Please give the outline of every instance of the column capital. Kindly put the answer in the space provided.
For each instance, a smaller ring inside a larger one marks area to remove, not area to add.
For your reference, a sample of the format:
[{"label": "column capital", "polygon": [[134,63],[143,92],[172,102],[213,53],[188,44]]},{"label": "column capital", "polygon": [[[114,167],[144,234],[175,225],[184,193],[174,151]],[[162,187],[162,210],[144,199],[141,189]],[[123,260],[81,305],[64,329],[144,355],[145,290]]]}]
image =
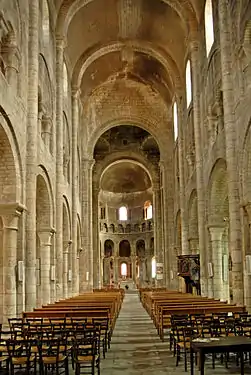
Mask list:
[{"label": "column capital", "polygon": [[199,41],[196,39],[192,39],[189,43],[189,48],[191,55],[195,52],[198,52],[199,48]]},{"label": "column capital", "polygon": [[81,90],[79,86],[75,85],[73,85],[72,87],[71,94],[72,92],[72,97],[75,99],[79,99],[79,98],[81,94]]},{"label": "column capital", "polygon": [[56,38],[56,48],[64,50],[65,49],[67,45],[67,41],[66,37],[59,35],[57,35]]},{"label": "column capital", "polygon": [[212,225],[208,225],[208,229],[211,237],[211,240],[214,241],[221,240],[223,234],[226,227],[222,224],[216,224]]},{"label": "column capital", "polygon": [[39,230],[37,233],[40,240],[42,244],[44,244],[49,246],[53,245],[51,243],[51,240],[55,232],[55,229],[53,228],[49,228],[45,229],[46,228]]},{"label": "column capital", "polygon": [[86,169],[90,168],[88,169],[92,169],[96,161],[95,159],[89,159],[85,157],[82,157],[82,166],[86,168]]},{"label": "column capital", "polygon": [[71,246],[72,242],[72,240],[66,240],[64,241],[63,242],[63,254],[68,254],[69,252],[69,247]]},{"label": "column capital", "polygon": [[25,209],[25,206],[24,206],[19,203],[15,202],[11,203],[4,204],[0,204],[0,214],[3,220],[4,227],[7,228],[15,230],[19,229],[18,228],[18,220],[22,213]]},{"label": "column capital", "polygon": [[152,185],[152,189],[153,193],[156,193],[160,191],[160,186],[159,182],[154,182]]}]

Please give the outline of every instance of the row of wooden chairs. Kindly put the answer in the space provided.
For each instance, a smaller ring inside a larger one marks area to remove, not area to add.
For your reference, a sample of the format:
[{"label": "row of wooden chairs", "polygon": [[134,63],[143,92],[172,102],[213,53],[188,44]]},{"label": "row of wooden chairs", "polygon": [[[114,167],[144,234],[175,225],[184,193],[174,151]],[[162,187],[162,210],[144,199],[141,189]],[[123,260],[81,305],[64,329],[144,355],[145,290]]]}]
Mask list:
[{"label": "row of wooden chairs", "polygon": [[158,333],[161,339],[164,340],[164,335],[165,331],[169,330],[171,325],[171,316],[175,314],[178,315],[187,314],[206,314],[206,315],[222,313],[234,313],[245,312],[245,306],[238,306],[210,298],[203,297],[174,291],[163,290],[149,291],[140,291],[141,301],[144,307],[152,318]]},{"label": "row of wooden chairs", "polygon": [[87,293],[82,295],[57,302],[29,312],[24,312],[22,318],[13,318],[9,319],[9,331],[3,331],[0,325],[0,364],[4,368],[9,371],[10,375],[14,375],[16,368],[24,369],[26,374],[33,370],[34,375],[38,368],[41,375],[46,375],[48,371],[55,370],[57,375],[63,371],[68,375],[69,373],[68,363],[70,358],[71,363],[76,375],[79,375],[82,368],[86,371],[93,375],[97,371],[100,375],[100,369],[101,355],[104,359],[107,351],[110,347],[112,332],[123,300],[124,294],[124,290],[116,290],[108,291],[104,290],[99,292]]},{"label": "row of wooden chairs", "polygon": [[[170,341],[170,349],[176,357],[176,365],[177,367],[182,357],[184,357],[184,363],[185,371],[187,371],[187,364],[190,352],[190,348],[191,340],[199,338],[206,339],[217,339],[232,336],[244,336],[251,337],[251,316],[247,313],[241,313],[237,314],[229,315],[225,313],[206,315],[201,314],[195,315],[173,315],[171,318]],[[220,356],[222,361],[225,357],[225,365],[228,366],[229,355]],[[212,366],[214,369],[216,356],[212,354]],[[237,358],[237,364],[238,362],[238,356]]]}]

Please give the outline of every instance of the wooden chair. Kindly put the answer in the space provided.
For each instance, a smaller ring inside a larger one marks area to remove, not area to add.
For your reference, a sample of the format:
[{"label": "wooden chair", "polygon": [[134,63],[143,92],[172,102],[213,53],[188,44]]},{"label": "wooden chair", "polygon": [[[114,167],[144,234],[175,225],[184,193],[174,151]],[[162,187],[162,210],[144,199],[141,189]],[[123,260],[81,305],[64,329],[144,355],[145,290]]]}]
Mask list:
[{"label": "wooden chair", "polygon": [[66,341],[59,338],[53,339],[53,338],[48,341],[44,339],[38,342],[39,364],[40,374],[44,374],[47,375],[49,369],[55,370],[57,375],[64,372],[67,375],[69,374],[68,364],[67,345]]},{"label": "wooden chair", "polygon": [[100,375],[100,359],[98,338],[95,336],[91,337],[86,337],[82,338],[81,342],[76,340],[73,341],[73,358],[75,370],[75,375],[81,375],[81,368],[86,374],[89,369],[91,375],[95,375],[95,369],[99,370],[98,371],[98,375]]},{"label": "wooden chair", "polygon": [[9,360],[10,372],[11,375],[14,375],[15,371],[16,368],[25,370],[25,374],[29,374],[31,369],[33,369],[34,374],[36,374],[36,357],[31,352],[31,344],[30,340],[21,340],[9,339],[6,341],[7,347]]}]

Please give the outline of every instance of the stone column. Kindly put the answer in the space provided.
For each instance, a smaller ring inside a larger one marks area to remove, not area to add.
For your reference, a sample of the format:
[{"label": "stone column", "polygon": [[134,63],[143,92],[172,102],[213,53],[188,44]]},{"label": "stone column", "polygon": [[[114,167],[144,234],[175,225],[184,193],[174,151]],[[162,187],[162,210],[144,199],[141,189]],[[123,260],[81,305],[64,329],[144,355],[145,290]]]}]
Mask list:
[{"label": "stone column", "polygon": [[185,184],[184,167],[185,160],[184,153],[184,119],[183,121],[184,104],[183,100],[177,101],[178,121],[178,144],[179,166],[179,196],[180,202],[181,224],[181,239],[182,247],[181,252],[185,255],[189,253],[188,244],[188,224],[186,206]]},{"label": "stone column", "polygon": [[205,244],[206,244],[205,237],[205,196],[203,174],[203,163],[202,152],[201,145],[202,147],[201,126],[200,101],[200,83],[199,76],[200,72],[199,67],[199,61],[198,44],[195,40],[191,44],[191,65],[192,71],[193,105],[193,119],[194,127],[195,149],[196,182],[197,192],[198,223],[199,242],[200,262],[200,274],[201,294],[205,296],[207,295],[207,260]]},{"label": "stone column", "polygon": [[64,140],[63,133],[64,129],[63,122],[63,72],[64,56],[65,40],[61,38],[57,38],[56,43],[56,269],[57,287],[56,291],[57,295],[57,299],[63,298],[63,201],[64,187],[63,164],[63,146]]},{"label": "stone column", "polygon": [[118,261],[118,257],[116,256],[114,257],[113,268],[113,272],[114,278],[113,276],[114,284],[117,284],[118,283],[119,275]]},{"label": "stone column", "polygon": [[79,105],[79,98],[80,92],[78,88],[73,88],[72,93],[72,295],[78,295],[77,276],[77,217],[77,213],[78,191],[79,193],[78,184],[78,178],[81,178],[78,175],[78,138],[79,116],[79,111],[78,113]]},{"label": "stone column", "polygon": [[93,231],[92,208],[92,171],[94,163],[94,159],[89,159],[83,158],[82,161],[82,245],[84,250],[81,254],[80,261],[80,294],[87,290],[93,290]]},{"label": "stone column", "polygon": [[41,268],[40,273],[41,271],[41,304],[44,305],[50,303],[50,294],[51,290],[50,279],[51,255],[51,248],[52,244],[51,242],[53,234],[53,231],[50,229],[49,229],[38,232],[38,234],[40,241],[40,250]]},{"label": "stone column", "polygon": [[68,285],[69,267],[68,257],[69,255],[69,246],[71,245],[71,241],[64,241],[63,246],[63,296],[64,298],[68,298]]},{"label": "stone column", "polygon": [[136,256],[134,255],[131,256],[132,268],[132,279],[135,284],[136,284]]},{"label": "stone column", "polygon": [[[244,303],[246,306],[248,311],[251,312],[251,274],[248,274],[247,269],[247,263],[246,266],[244,270],[244,296],[245,298]],[[251,246],[250,248],[251,240],[251,203],[250,203],[245,206],[248,216],[248,234],[249,238],[246,241],[245,252],[245,256],[249,256],[251,256]],[[245,257],[245,261],[246,261],[246,257]]]},{"label": "stone column", "polygon": [[224,117],[225,138],[226,148],[226,156],[228,179],[227,177],[228,187],[229,215],[229,223],[230,227],[229,236],[230,252],[232,260],[232,278],[233,302],[239,304],[244,304],[243,268],[243,260],[241,238],[240,205],[239,192],[239,173],[237,161],[237,153],[236,144],[237,140],[235,116],[234,115],[234,91],[233,72],[232,68],[234,65],[233,60],[231,32],[229,21],[229,5],[227,0],[219,0],[218,8],[219,20],[221,63],[222,89],[223,95]]},{"label": "stone column", "polygon": [[[155,185],[154,187],[153,185],[153,207],[154,229],[154,252],[156,259],[156,263],[162,263],[164,267],[164,256],[162,247],[161,218],[161,206],[160,208],[161,203],[160,190],[159,185]],[[164,282],[164,273],[163,275],[163,279],[157,279],[157,276],[156,279],[156,285],[158,286],[162,286]]]},{"label": "stone column", "polygon": [[[68,298],[72,297],[72,277],[73,279],[72,270],[72,240],[69,241],[68,252],[68,273],[67,278],[68,284],[67,282],[68,294]],[[71,272],[71,276],[70,274]]]},{"label": "stone column", "polygon": [[1,215],[3,220],[3,292],[4,290],[3,299],[3,324],[7,326],[8,318],[16,317],[17,311],[17,292],[16,277],[17,255],[17,240],[18,224],[19,218],[21,214],[20,207],[6,207]]},{"label": "stone column", "polygon": [[37,158],[37,137],[38,103],[38,60],[39,48],[38,43],[39,21],[39,0],[31,0],[29,3],[29,45],[28,68],[28,95],[27,110],[26,159],[26,206],[27,210],[26,223],[26,248],[25,261],[26,265],[25,278],[25,309],[30,312],[36,305],[36,180]]},{"label": "stone column", "polygon": [[162,202],[161,206],[162,210],[162,238],[163,242],[165,275],[164,283],[168,288],[170,285],[170,271],[177,263],[176,259],[176,255],[173,251],[174,245],[174,185],[174,176],[173,161],[171,157],[167,160],[162,160],[160,163],[160,169],[162,178],[161,197]]},{"label": "stone column", "polygon": [[223,277],[222,268],[223,270],[222,258],[223,254],[222,249],[222,237],[224,230],[224,226],[209,226],[209,230],[211,238],[212,255],[213,269],[213,284],[214,298],[223,300],[224,298],[224,292]]},{"label": "stone column", "polygon": [[79,276],[80,270],[79,266],[80,258],[80,254],[81,254],[83,250],[84,249],[81,248],[77,249],[77,254],[76,271],[76,287],[75,291],[76,291],[75,295],[78,295],[79,293],[79,286],[80,274]]},{"label": "stone column", "polygon": [[101,285],[100,270],[101,265],[100,260],[100,255],[99,234],[99,229],[98,208],[98,199],[99,189],[98,189],[93,186],[92,191],[92,216],[93,222],[92,220],[93,236],[93,244],[92,248],[93,256],[93,288],[100,288]]}]

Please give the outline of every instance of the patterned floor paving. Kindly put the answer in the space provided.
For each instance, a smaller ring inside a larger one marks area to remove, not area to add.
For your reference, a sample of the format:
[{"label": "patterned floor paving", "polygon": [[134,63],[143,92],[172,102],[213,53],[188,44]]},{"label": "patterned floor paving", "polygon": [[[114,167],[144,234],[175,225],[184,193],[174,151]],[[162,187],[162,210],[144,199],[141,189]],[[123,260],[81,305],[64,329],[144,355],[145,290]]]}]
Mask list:
[{"label": "patterned floor paving", "polygon": [[[126,294],[116,325],[113,335],[111,348],[107,354],[107,358],[102,360],[101,369],[101,375],[144,375],[153,374],[158,375],[175,373],[176,375],[190,374],[190,369],[188,366],[188,372],[184,372],[184,362],[182,359],[177,368],[176,366],[175,359],[170,351],[168,342],[162,342],[157,335],[156,330],[151,320],[146,312],[143,308],[139,300],[138,294],[130,292]],[[234,375],[240,374],[240,369],[235,365],[235,361],[229,364],[228,370],[221,364],[216,362],[216,366],[213,370],[210,357],[206,362],[205,375],[220,375],[229,374]],[[245,374],[251,374],[251,367],[245,364]],[[198,375],[199,372],[197,368],[194,374]]]}]

